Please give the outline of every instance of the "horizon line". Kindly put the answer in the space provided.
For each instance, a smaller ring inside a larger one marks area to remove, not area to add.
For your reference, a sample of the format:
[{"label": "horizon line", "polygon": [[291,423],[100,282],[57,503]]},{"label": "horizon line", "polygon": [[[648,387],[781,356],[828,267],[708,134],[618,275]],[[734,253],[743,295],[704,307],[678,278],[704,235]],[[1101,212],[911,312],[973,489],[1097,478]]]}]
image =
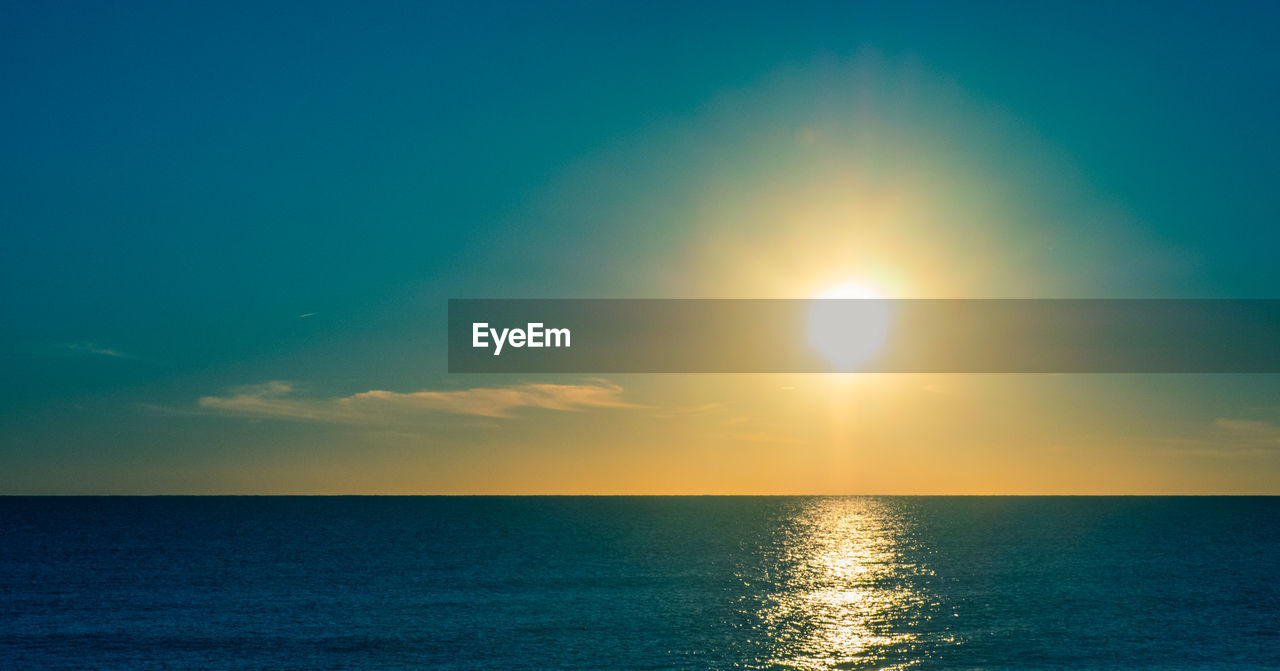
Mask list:
[{"label": "horizon line", "polygon": [[555,493],[528,494],[524,493],[475,493],[465,494],[417,493],[225,493],[44,493],[18,494],[0,493],[0,499],[9,498],[225,498],[237,497],[248,498],[371,498],[375,497],[418,498],[726,498],[859,498],[868,497],[917,498],[1093,498],[1257,498],[1280,497],[1280,493],[1042,493],[1038,494],[1010,493],[882,494],[741,494],[711,493],[693,494],[647,493],[643,494]]}]

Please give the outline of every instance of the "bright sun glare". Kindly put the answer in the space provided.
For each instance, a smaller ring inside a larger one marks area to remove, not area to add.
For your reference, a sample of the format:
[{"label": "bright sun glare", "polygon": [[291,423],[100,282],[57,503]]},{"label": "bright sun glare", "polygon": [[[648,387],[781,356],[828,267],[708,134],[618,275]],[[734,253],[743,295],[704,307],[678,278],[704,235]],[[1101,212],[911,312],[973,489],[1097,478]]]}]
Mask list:
[{"label": "bright sun glare", "polygon": [[809,311],[808,336],[811,344],[839,371],[851,371],[870,360],[882,348],[889,326],[889,311],[882,292],[863,284],[847,283],[832,287],[818,296]]}]

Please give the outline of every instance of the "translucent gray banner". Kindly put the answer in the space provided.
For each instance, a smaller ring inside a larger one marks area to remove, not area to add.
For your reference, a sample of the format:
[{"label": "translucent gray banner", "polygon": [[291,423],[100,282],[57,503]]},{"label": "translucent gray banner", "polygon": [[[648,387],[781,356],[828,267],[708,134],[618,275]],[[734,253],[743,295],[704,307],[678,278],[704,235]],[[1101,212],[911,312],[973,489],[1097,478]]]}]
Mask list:
[{"label": "translucent gray banner", "polygon": [[1156,299],[993,299],[959,300],[911,299],[718,300],[714,299],[452,299],[448,306],[448,364],[450,373],[819,373],[846,372],[907,373],[1280,373],[1280,300]]}]

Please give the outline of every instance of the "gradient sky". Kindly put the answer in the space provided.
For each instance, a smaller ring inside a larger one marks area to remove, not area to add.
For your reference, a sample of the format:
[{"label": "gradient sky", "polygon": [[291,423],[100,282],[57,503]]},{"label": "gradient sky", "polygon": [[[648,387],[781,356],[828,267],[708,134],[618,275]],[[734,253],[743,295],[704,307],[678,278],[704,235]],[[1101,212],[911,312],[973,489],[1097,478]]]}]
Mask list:
[{"label": "gradient sky", "polygon": [[1274,46],[1280,15],[1271,3],[1224,6],[1122,3],[698,5],[327,3],[292,4],[7,3],[0,11],[0,223],[0,493],[1280,493],[1280,380],[1275,376],[545,376],[451,376],[445,373],[445,299],[452,297],[810,297],[844,281],[869,283],[896,297],[1280,297],[1280,61]]}]

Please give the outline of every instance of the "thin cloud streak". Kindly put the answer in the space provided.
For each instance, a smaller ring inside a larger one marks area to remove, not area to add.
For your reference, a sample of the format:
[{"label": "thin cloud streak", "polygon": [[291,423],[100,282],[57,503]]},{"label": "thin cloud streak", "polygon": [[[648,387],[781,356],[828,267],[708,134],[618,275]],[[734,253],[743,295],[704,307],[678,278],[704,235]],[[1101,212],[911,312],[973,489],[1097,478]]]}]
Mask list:
[{"label": "thin cloud streak", "polygon": [[587,384],[528,384],[446,391],[422,391],[405,393],[382,390],[372,390],[348,396],[328,399],[306,399],[293,396],[294,388],[289,382],[273,381],[263,384],[239,388],[232,396],[209,396],[198,399],[198,405],[203,408],[237,416],[321,422],[352,423],[395,422],[437,413],[495,418],[513,418],[516,411],[524,409],[571,411],[600,408],[629,408],[640,407],[621,400],[622,387],[603,381]]},{"label": "thin cloud streak", "polygon": [[1215,427],[1222,431],[1254,446],[1272,449],[1280,448],[1280,426],[1264,421],[1229,418],[1217,418],[1214,422]]},{"label": "thin cloud streak", "polygon": [[133,358],[127,354],[113,348],[99,346],[93,343],[71,343],[62,345],[63,348],[74,352],[112,357],[115,358]]}]

